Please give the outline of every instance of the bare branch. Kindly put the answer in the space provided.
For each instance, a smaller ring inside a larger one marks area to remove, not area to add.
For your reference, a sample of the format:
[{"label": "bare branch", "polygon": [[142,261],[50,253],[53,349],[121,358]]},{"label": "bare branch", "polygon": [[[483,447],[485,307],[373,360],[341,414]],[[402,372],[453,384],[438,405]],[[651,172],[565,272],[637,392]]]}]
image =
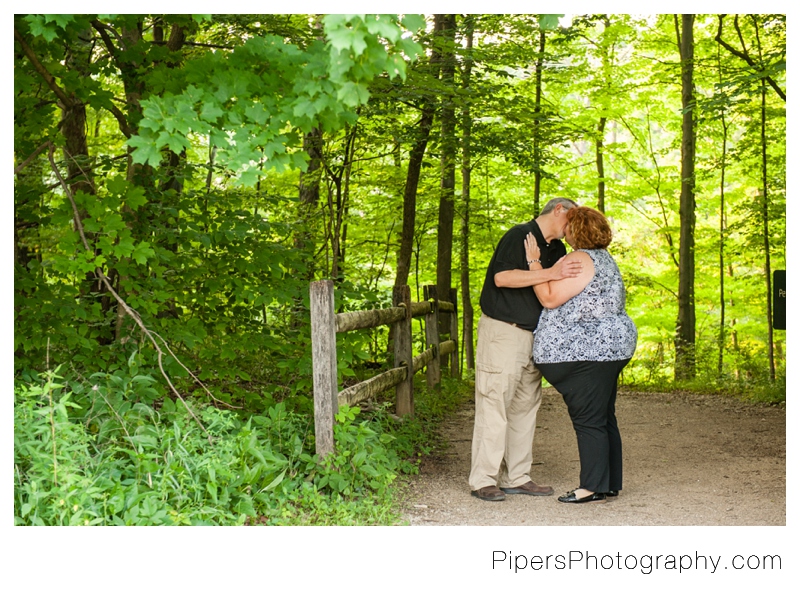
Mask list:
[{"label": "bare branch", "polygon": [[188,369],[173,352],[164,338],[157,333],[153,332],[151,333],[159,338],[169,353],[173,358],[194,380],[208,395],[214,402],[229,408],[240,409],[240,407],[229,404],[216,398],[197,376]]},{"label": "bare branch", "polygon": [[112,104],[105,108],[117,119],[119,126],[120,130],[126,138],[131,138],[133,131],[128,124],[127,119],[123,112],[119,108]]},{"label": "bare branch", "polygon": [[20,164],[13,170],[15,175],[22,171],[38,154],[40,154],[43,149],[48,147],[53,144],[48,140],[35,149],[33,153],[29,156]]},{"label": "bare branch", "polygon": [[124,41],[120,35],[111,27],[103,23],[97,19],[93,19],[91,22],[92,26],[97,30],[109,52],[116,61],[118,57],[117,47],[114,44],[108,32],[111,31],[125,50]]}]

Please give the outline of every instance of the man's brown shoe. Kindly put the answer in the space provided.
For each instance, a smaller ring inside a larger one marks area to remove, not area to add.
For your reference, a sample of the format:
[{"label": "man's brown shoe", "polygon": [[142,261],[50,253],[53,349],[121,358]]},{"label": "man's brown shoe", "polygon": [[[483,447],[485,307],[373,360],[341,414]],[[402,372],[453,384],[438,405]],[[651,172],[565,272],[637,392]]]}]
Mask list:
[{"label": "man's brown shoe", "polygon": [[548,496],[553,495],[554,491],[552,487],[546,486],[539,486],[530,481],[522,485],[516,487],[506,488],[500,488],[505,494],[524,494],[536,496]]},{"label": "man's brown shoe", "polygon": [[472,491],[471,495],[476,497],[484,501],[502,501],[505,499],[505,495],[501,489],[496,486],[488,486]]}]

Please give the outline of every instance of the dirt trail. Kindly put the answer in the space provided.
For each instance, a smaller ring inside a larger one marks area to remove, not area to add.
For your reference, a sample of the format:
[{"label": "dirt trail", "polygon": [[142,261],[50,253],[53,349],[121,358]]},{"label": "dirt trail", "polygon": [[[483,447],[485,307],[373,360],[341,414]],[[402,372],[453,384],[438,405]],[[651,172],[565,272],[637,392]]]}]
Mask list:
[{"label": "dirt trail", "polygon": [[540,485],[552,485],[557,493],[554,497],[508,496],[504,502],[483,502],[471,496],[468,483],[474,404],[466,404],[442,426],[442,434],[449,446],[425,459],[409,486],[403,518],[413,525],[786,525],[786,407],[755,406],[729,398],[703,395],[620,392],[616,408],[623,441],[624,487],[619,497],[606,503],[577,506],[558,503],[556,497],[578,485],[579,464],[575,436],[562,399],[554,389],[545,389],[534,442],[533,480]]}]

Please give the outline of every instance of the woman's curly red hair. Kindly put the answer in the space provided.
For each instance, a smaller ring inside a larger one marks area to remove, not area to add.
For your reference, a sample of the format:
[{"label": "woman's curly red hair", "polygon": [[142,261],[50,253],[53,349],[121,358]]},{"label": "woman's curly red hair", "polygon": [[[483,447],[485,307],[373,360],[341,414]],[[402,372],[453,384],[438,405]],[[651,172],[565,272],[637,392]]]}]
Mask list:
[{"label": "woman's curly red hair", "polygon": [[612,232],[606,217],[600,212],[592,208],[580,206],[569,209],[566,213],[572,236],[573,247],[577,249],[604,249],[612,242]]}]

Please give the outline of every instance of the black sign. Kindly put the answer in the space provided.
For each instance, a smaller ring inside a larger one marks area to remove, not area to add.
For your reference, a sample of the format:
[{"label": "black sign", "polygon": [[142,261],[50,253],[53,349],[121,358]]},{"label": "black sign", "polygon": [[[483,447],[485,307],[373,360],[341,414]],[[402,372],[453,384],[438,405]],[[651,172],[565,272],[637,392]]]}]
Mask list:
[{"label": "black sign", "polygon": [[773,329],[786,330],[786,270],[777,270],[773,272]]}]

